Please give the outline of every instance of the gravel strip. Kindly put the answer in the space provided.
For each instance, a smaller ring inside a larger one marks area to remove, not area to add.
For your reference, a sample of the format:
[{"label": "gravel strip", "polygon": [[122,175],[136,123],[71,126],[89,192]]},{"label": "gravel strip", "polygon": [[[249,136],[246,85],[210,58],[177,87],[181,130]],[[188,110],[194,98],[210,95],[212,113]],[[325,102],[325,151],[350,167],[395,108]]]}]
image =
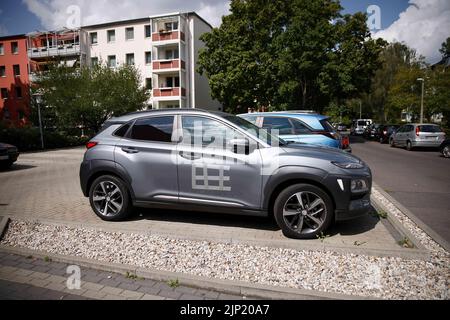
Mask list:
[{"label": "gravel strip", "polygon": [[101,261],[132,265],[140,267],[193,274],[206,277],[242,281],[272,285],[392,299],[449,299],[449,256],[444,254],[433,253],[431,261],[407,260],[396,257],[378,257],[350,254],[340,254],[332,252],[302,251],[262,247],[239,244],[228,244],[203,241],[183,240],[154,235],[130,234],[92,230],[76,227],[48,225],[35,222],[12,221],[2,242],[6,245],[50,252],[57,254],[77,256]]}]

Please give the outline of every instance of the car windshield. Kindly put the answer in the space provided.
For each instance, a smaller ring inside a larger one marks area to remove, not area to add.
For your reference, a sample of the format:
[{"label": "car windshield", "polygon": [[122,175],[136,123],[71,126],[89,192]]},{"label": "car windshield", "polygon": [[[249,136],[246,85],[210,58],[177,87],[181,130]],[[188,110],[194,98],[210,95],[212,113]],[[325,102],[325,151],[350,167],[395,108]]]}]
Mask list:
[{"label": "car windshield", "polygon": [[224,115],[223,118],[229,121],[242,129],[251,135],[263,141],[272,146],[278,146],[287,144],[288,143],[279,137],[279,136],[272,132],[270,134],[267,130],[258,127],[252,123],[240,117],[232,115]]},{"label": "car windshield", "polygon": [[367,122],[365,121],[361,121],[363,120],[357,122],[358,127],[359,126],[366,126],[367,124]]},{"label": "car windshield", "polygon": [[442,131],[440,127],[436,125],[421,125],[420,127],[420,131],[422,132],[426,132],[433,133],[442,132]]}]

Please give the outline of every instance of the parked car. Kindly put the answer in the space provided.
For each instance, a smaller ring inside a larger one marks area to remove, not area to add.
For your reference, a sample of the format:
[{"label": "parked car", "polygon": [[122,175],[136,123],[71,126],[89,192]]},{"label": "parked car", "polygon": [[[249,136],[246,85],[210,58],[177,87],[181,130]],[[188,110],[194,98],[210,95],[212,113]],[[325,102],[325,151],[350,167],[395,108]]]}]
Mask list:
[{"label": "parked car", "polygon": [[393,147],[398,146],[402,147],[406,147],[407,150],[411,150],[416,147],[431,147],[438,148],[445,139],[445,134],[439,126],[435,124],[408,124],[399,128],[390,138],[390,145]]},{"label": "parked car", "polygon": [[363,133],[363,137],[370,140],[373,140],[377,138],[376,133],[377,135],[377,131],[380,126],[380,124],[373,123],[369,125],[368,125],[364,131]]},{"label": "parked car", "polygon": [[358,119],[353,121],[350,132],[351,135],[363,135],[364,131],[368,125],[369,125],[372,123],[372,119]]},{"label": "parked car", "polygon": [[0,167],[3,168],[7,168],[11,167],[13,163],[17,161],[19,154],[18,148],[12,145],[4,143],[0,143]]},{"label": "parked car", "polygon": [[351,219],[366,214],[370,211],[371,172],[368,166],[355,156],[332,148],[305,144],[289,143],[262,130],[242,118],[224,113],[203,111],[198,109],[164,109],[131,114],[107,121],[100,133],[87,143],[87,149],[80,167],[80,181],[83,194],[89,198],[92,209],[103,220],[112,221],[125,219],[131,212],[132,206],[230,213],[263,216],[273,215],[285,236],[295,238],[314,238],[329,227],[331,221]]},{"label": "parked car", "polygon": [[387,143],[389,142],[389,138],[392,134],[396,132],[400,126],[398,125],[391,125],[387,124],[389,125],[380,125],[376,133],[376,139],[381,143]]},{"label": "parked car", "polygon": [[440,146],[440,151],[445,158],[450,158],[450,139],[447,139],[442,142]]},{"label": "parked car", "polygon": [[[260,128],[263,128],[269,131],[277,130],[279,136],[284,140],[292,142],[297,142],[322,145],[330,147],[343,149],[342,137],[329,122],[328,117],[314,113],[282,112],[262,112],[260,113],[250,113],[237,115],[240,117],[254,124]],[[348,143],[345,150],[351,153],[351,149]]]}]

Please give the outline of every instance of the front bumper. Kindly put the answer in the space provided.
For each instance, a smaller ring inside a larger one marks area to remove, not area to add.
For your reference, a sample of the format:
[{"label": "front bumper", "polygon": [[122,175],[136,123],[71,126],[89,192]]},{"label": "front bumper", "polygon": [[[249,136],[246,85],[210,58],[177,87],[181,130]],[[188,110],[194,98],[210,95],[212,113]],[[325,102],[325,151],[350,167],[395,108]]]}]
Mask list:
[{"label": "front bumper", "polygon": [[8,151],[6,152],[1,152],[0,155],[0,162],[8,162],[12,163],[16,162],[19,156],[19,152],[17,151],[12,151],[14,152]]},{"label": "front bumper", "polygon": [[370,194],[365,194],[362,198],[351,200],[348,205],[348,210],[336,210],[336,221],[343,221],[352,219],[360,217],[368,214],[371,210]]}]

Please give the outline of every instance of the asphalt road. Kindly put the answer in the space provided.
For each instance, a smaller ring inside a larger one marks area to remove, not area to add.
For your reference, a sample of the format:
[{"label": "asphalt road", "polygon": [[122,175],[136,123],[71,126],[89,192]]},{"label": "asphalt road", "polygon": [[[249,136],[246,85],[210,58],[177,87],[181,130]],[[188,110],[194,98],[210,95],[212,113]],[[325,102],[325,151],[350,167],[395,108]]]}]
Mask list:
[{"label": "asphalt road", "polygon": [[392,148],[387,144],[383,144],[373,141],[367,141],[360,137],[351,137],[351,146],[354,154],[359,157],[369,165],[372,170],[374,181],[399,202],[407,208],[428,226],[450,243],[450,159],[443,158],[437,150],[424,149],[408,151],[402,148]]}]

